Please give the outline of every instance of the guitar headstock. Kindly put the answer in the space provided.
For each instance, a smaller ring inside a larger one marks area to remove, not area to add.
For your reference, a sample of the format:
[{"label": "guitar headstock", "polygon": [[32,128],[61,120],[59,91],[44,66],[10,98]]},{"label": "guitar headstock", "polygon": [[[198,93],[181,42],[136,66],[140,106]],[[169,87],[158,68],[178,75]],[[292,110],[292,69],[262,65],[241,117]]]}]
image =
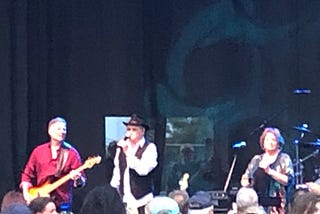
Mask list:
[{"label": "guitar headstock", "polygon": [[98,155],[98,156],[89,157],[85,162],[83,165],[87,168],[91,168],[96,164],[100,164],[101,160],[101,156]]},{"label": "guitar headstock", "polygon": [[190,174],[186,172],[186,174],[185,172],[179,182],[180,187],[180,191],[181,190],[185,191],[188,187],[189,186],[188,182],[190,175]]}]

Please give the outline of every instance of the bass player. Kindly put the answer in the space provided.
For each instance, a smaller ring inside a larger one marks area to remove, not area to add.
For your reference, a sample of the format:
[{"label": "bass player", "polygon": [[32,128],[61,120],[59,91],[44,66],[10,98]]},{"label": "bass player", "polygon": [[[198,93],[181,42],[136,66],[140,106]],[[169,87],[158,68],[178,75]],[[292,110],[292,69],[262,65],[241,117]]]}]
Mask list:
[{"label": "bass player", "polygon": [[[85,185],[86,179],[85,175],[83,171],[76,171],[82,164],[80,156],[78,152],[75,148],[65,141],[67,130],[67,123],[65,119],[60,117],[55,117],[48,124],[48,133],[50,137],[50,141],[37,146],[32,152],[21,175],[21,180],[20,187],[22,190],[24,198],[28,204],[36,197],[45,196],[45,195],[50,196],[55,203],[58,209],[62,206],[68,204],[71,208],[72,198],[72,187],[82,187]],[[46,188],[49,184],[63,177],[68,177],[65,182],[54,189],[46,192]],[[41,191],[36,192],[35,196],[29,189],[37,189],[37,185]]]}]

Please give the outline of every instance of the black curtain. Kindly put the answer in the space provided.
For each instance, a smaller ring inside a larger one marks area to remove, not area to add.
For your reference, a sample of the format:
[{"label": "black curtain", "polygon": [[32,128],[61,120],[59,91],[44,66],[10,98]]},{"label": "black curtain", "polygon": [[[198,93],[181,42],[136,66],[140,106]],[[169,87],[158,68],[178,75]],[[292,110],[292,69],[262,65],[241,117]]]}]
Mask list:
[{"label": "black curtain", "polygon": [[[31,150],[37,145],[47,140],[47,123],[51,117],[60,115],[68,120],[68,141],[76,147],[84,158],[104,152],[104,115],[129,115],[134,112],[151,119],[155,132],[155,139],[159,149],[160,160],[159,175],[162,166],[164,146],[165,118],[175,116],[204,116],[213,121],[213,140],[219,147],[224,168],[227,169],[231,157],[230,144],[239,139],[252,138],[251,132],[267,119],[267,125],[281,126],[287,140],[286,149],[294,155],[294,148],[290,143],[297,133],[290,127],[307,121],[315,133],[320,133],[318,111],[320,103],[318,98],[319,88],[319,24],[318,12],[320,5],[317,1],[282,1],[280,7],[278,1],[261,2],[232,0],[228,1],[203,0],[199,1],[186,0],[118,1],[39,0],[24,1],[4,0],[0,2],[1,92],[1,161],[3,168],[0,196],[11,189],[17,188],[20,173]],[[88,188],[74,192],[76,199],[80,203],[85,192],[93,186],[103,184],[107,173],[104,166],[100,165],[88,171]],[[312,89],[311,95],[296,95],[291,92],[300,87]],[[248,144],[256,145],[258,140],[254,138]],[[160,191],[160,175],[156,189]],[[243,168],[249,157],[244,157],[244,161]],[[256,146],[250,146],[255,149],[250,154],[256,153]]]}]

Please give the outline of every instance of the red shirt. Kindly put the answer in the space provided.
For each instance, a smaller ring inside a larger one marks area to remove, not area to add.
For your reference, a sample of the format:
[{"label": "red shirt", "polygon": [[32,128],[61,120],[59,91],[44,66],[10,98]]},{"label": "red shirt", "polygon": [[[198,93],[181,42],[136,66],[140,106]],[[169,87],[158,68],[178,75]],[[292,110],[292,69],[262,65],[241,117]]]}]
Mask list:
[{"label": "red shirt", "polygon": [[[70,172],[71,170],[79,168],[82,164],[80,156],[77,150],[69,144],[64,142],[63,146],[68,152],[67,158],[60,174],[57,178],[55,175],[57,172],[57,166],[58,160],[57,158],[53,159],[52,156],[50,143],[48,142],[38,146],[33,150],[25,167],[21,175],[21,182],[29,182],[33,186],[37,186],[41,185],[47,181],[51,177],[55,177],[55,180],[62,177]],[[73,180],[69,180],[53,191],[50,195],[55,202],[58,207],[62,203],[72,203],[72,194]],[[61,150],[61,147],[58,151],[58,154]]]}]

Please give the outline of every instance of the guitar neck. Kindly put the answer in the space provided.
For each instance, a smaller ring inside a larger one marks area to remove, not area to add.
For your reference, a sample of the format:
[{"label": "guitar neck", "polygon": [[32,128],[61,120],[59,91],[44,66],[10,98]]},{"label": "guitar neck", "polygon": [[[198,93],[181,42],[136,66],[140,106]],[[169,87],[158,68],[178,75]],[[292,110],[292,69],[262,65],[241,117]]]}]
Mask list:
[{"label": "guitar neck", "polygon": [[[59,179],[53,183],[47,186],[46,189],[48,193],[50,193],[63,184],[71,179],[70,174],[68,174],[64,176]],[[83,170],[89,167],[86,167],[88,166],[83,165],[73,171],[77,171],[75,172],[79,173]]]}]

